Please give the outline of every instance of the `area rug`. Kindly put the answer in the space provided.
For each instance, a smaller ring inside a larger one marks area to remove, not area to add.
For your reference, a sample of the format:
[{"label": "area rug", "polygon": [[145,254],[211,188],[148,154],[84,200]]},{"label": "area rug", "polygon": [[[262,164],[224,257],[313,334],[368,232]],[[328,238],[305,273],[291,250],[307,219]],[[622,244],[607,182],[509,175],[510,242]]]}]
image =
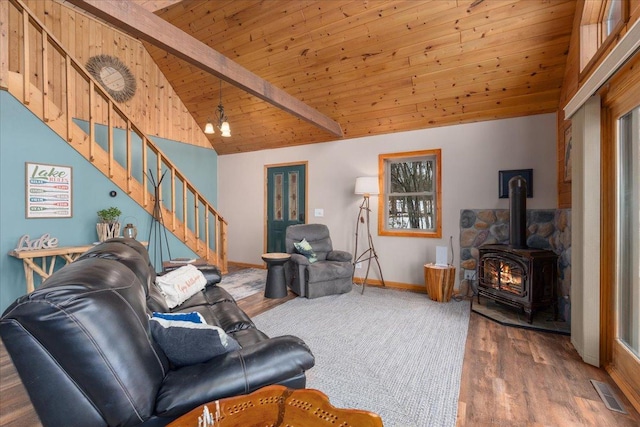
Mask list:
[{"label": "area rug", "polygon": [[217,285],[222,287],[229,292],[236,301],[242,299],[259,292],[263,292],[266,283],[267,269],[248,268],[232,273],[223,276],[221,282]]},{"label": "area rug", "polygon": [[315,366],[307,372],[307,387],[317,389],[327,394],[332,404],[337,407],[365,409],[377,413],[382,417],[385,427],[455,426],[463,359],[470,312],[469,301],[433,302],[424,294],[368,287],[362,295],[357,287],[351,293],[314,299],[296,298],[253,318],[255,325],[270,336],[291,334],[302,338],[311,349],[316,359]]}]

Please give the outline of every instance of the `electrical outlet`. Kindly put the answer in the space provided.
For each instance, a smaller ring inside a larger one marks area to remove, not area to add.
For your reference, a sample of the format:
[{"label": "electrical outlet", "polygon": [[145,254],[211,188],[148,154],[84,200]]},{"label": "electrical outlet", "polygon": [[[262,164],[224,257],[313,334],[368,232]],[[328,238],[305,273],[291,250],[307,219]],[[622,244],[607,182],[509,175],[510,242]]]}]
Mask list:
[{"label": "electrical outlet", "polygon": [[362,268],[362,264],[363,263],[359,262],[355,264],[355,268],[357,269],[361,269]]},{"label": "electrical outlet", "polygon": [[473,270],[465,270],[464,275],[464,279],[467,280],[473,280],[475,275],[475,271]]}]

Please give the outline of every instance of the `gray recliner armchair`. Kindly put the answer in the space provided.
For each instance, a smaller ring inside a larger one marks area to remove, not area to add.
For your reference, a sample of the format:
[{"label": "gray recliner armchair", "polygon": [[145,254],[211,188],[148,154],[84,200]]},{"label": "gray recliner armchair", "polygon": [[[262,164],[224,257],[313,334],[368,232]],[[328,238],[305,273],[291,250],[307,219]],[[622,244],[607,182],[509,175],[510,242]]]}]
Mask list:
[{"label": "gray recliner armchair", "polygon": [[[285,238],[286,252],[291,254],[291,259],[285,265],[285,278],[288,285],[294,293],[302,297],[313,298],[329,295],[351,292],[352,286],[352,276],[353,270],[352,255],[345,251],[333,250],[330,234],[327,226],[322,224],[300,224],[287,227]],[[313,257],[306,256],[298,251],[294,244],[302,241],[304,239],[309,243],[318,261],[313,262]]]}]

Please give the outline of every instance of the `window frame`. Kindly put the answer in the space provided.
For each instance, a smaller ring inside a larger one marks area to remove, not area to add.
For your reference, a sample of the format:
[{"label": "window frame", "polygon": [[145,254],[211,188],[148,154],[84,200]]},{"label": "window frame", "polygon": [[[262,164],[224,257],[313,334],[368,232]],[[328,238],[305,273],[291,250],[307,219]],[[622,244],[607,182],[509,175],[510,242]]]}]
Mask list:
[{"label": "window frame", "polygon": [[[442,238],[442,184],[441,149],[424,150],[407,152],[379,154],[379,178],[380,194],[378,200],[378,235],[385,236],[407,237]],[[389,194],[388,184],[389,180],[387,176],[389,169],[388,165],[405,159],[408,161],[415,158],[435,157],[435,169],[434,173],[435,189],[434,211],[435,215],[435,227],[431,230],[407,229],[391,229],[387,227],[388,221],[388,213],[386,208],[388,200]]]},{"label": "window frame", "polygon": [[606,0],[588,10],[587,9],[588,4],[585,2],[583,9],[581,19],[579,36],[580,40],[580,64],[579,81],[581,82],[590,75],[595,68],[596,64],[600,62],[613,44],[615,40],[619,39],[622,30],[629,20],[629,4],[628,0],[620,0],[621,7],[619,21],[613,25],[609,34],[606,34],[607,20],[607,13],[615,0]]}]

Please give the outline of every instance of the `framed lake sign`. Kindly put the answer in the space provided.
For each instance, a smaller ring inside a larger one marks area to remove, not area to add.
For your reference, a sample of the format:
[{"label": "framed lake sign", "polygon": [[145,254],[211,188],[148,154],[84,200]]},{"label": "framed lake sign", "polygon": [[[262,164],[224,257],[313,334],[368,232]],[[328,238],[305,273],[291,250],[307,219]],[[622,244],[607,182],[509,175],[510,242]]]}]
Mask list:
[{"label": "framed lake sign", "polygon": [[25,162],[26,176],[26,218],[72,218],[72,167],[54,165]]}]

